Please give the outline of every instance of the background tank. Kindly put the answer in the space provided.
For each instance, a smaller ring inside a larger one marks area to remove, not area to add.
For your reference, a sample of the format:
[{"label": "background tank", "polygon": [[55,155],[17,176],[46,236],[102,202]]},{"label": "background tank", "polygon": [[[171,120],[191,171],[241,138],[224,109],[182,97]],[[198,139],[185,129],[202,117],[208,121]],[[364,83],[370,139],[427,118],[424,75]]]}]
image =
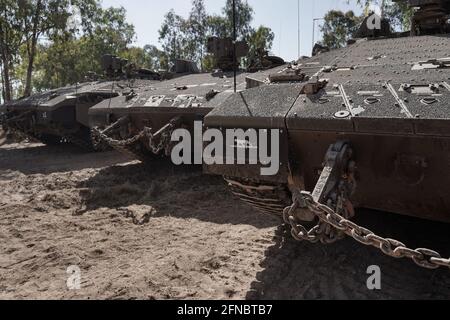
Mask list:
[{"label": "background tank", "polygon": [[1,120],[3,128],[8,131],[16,132],[23,136],[33,139],[39,140],[44,143],[51,144],[55,144],[60,142],[61,138],[45,130],[39,130],[37,123],[38,107],[47,103],[55,99],[67,96],[71,96],[77,92],[77,91],[82,92],[88,87],[93,85],[96,83],[87,83],[77,86],[73,86],[61,88],[34,95],[6,103],[2,106],[3,112],[2,118]]},{"label": "background tank", "polygon": [[[354,229],[350,221],[336,229],[337,222],[352,218],[355,213],[354,208],[367,208],[444,222],[450,222],[450,189],[446,187],[450,179],[450,34],[442,34],[405,37],[394,33],[392,37],[357,39],[345,48],[324,52],[311,58],[299,60],[298,65],[281,73],[267,72],[252,77],[253,88],[232,96],[205,117],[205,127],[219,129],[274,129],[280,131],[280,170],[274,176],[261,176],[261,165],[212,165],[204,167],[208,173],[224,176],[234,194],[260,211],[277,215],[291,225],[295,239],[313,241],[334,242],[344,230],[363,243],[380,247],[393,256],[414,258],[419,265],[432,268],[450,263],[434,253],[419,250],[406,252],[403,244],[377,239],[365,229]],[[426,13],[419,9],[413,18],[420,22],[420,30],[448,31],[448,23],[437,30],[420,18]],[[449,15],[448,1],[409,1],[412,6],[422,5],[426,10],[437,3]],[[304,227],[318,219],[318,224],[312,230]],[[329,222],[336,212],[344,218]],[[334,236],[320,237],[331,230],[335,232]],[[247,152],[248,146],[235,145],[236,150],[244,148]],[[292,75],[298,75],[297,81],[293,81]]]},{"label": "background tank", "polygon": [[[131,155],[135,158],[146,161],[146,156],[166,154],[170,153],[170,145],[171,131],[177,128],[193,129],[194,121],[201,120],[216,106],[233,92],[233,73],[222,73],[218,75],[205,73],[184,75],[175,79],[164,81],[136,91],[134,98],[118,97],[98,104],[89,111],[90,125],[94,130],[94,135],[99,143],[106,143],[121,152]],[[245,88],[245,74],[239,73],[237,77],[238,86],[241,90]]]},{"label": "background tank", "polygon": [[3,112],[1,123],[6,130],[15,131],[30,138],[38,140],[46,144],[57,144],[63,142],[69,142],[90,150],[92,147],[88,122],[88,111],[90,107],[106,99],[121,95],[128,95],[136,88],[152,83],[159,79],[159,75],[149,70],[137,69],[126,60],[111,55],[107,55],[102,58],[102,63],[106,77],[111,80],[92,81],[33,95],[29,97],[10,102],[2,106]]},{"label": "background tank", "polygon": [[[176,63],[174,69],[182,72],[174,79],[154,84],[150,87],[135,91],[135,95],[130,99],[123,97],[118,97],[101,103],[92,108],[89,113],[90,125],[94,130],[95,140],[99,143],[108,143],[111,147],[144,161],[148,155],[170,155],[172,144],[170,140],[172,131],[178,128],[184,128],[193,132],[195,120],[202,121],[205,116],[234,92],[234,82],[233,65],[233,45],[230,39],[209,38],[208,43],[208,49],[215,57],[217,71],[210,73],[198,73],[197,68],[178,68]],[[237,90],[241,91],[246,89],[250,84],[246,82],[246,73],[242,71],[237,71]],[[243,41],[238,44],[236,57],[241,57],[248,52],[248,47]],[[265,63],[265,68],[272,67],[271,61]],[[280,58],[275,63],[285,63]]]}]

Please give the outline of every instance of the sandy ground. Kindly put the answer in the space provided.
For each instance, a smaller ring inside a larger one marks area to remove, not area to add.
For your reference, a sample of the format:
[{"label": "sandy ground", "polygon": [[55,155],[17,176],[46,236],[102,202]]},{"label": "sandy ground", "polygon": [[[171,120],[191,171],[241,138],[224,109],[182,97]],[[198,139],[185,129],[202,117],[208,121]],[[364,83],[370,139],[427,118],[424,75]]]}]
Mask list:
[{"label": "sandy ground", "polygon": [[[450,271],[444,269],[431,271],[418,268],[412,262],[387,258],[374,249],[363,247],[350,239],[330,246],[313,245],[291,241],[278,219],[258,214],[231,196],[221,178],[202,175],[201,168],[174,167],[160,161],[145,165],[131,161],[116,153],[86,154],[72,147],[52,147],[24,143],[4,145],[0,149],[0,298],[5,299],[367,299],[450,299]],[[376,212],[359,211],[357,220],[387,236],[396,237],[413,246],[429,246],[450,255],[450,226]],[[371,265],[380,265],[382,272],[382,290],[373,292],[366,289],[367,269]],[[81,269],[81,289],[73,291],[67,289],[67,267],[75,265]]]}]

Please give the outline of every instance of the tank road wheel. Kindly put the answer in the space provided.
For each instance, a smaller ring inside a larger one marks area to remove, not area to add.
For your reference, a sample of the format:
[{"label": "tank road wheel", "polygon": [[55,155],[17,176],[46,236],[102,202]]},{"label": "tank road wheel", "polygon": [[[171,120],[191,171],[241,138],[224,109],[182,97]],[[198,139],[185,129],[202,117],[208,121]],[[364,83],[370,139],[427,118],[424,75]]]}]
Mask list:
[{"label": "tank road wheel", "polygon": [[228,177],[224,177],[232,193],[246,203],[254,208],[259,212],[282,218],[284,209],[292,203],[291,196],[288,185],[267,183],[249,180],[239,179]]}]

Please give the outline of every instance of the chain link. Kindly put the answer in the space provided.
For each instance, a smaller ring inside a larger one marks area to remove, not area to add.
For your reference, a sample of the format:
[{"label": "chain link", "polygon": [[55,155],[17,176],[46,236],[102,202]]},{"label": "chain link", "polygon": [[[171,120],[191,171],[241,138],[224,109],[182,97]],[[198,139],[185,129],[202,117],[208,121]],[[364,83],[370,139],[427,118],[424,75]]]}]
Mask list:
[{"label": "chain link", "polygon": [[[306,204],[307,208],[322,222],[336,228],[360,243],[367,246],[371,246],[377,248],[388,256],[395,258],[407,258],[413,260],[418,266],[429,269],[437,269],[441,267],[446,267],[450,268],[450,259],[445,259],[437,252],[429,249],[419,248],[414,250],[409,248],[404,244],[396,240],[382,237],[376,234],[370,230],[360,226],[353,222],[346,219],[327,206],[316,202],[310,193],[305,192],[301,192],[301,200],[294,201],[294,205],[290,207],[284,212],[289,213],[292,208],[297,208],[302,204]],[[288,219],[289,223],[292,227],[293,233],[295,239],[316,242],[314,236],[315,228],[308,232],[305,228],[297,224],[294,216],[289,214]]]},{"label": "chain link", "polygon": [[166,156],[170,156],[172,148],[172,143],[171,139],[173,131],[178,127],[179,119],[175,117],[172,121],[156,134],[152,134],[152,129],[145,127],[141,132],[134,136],[128,139],[122,140],[115,139],[102,132],[99,128],[93,128],[92,133],[94,144],[98,145],[102,142],[106,143],[110,146],[114,148],[123,148],[131,146],[145,138],[151,151],[156,155],[157,155],[164,151]]},{"label": "chain link", "polygon": [[[349,220],[355,215],[350,199],[356,187],[356,183],[353,176],[356,165],[351,159],[353,152],[347,143],[340,141],[330,147],[325,160],[324,169],[313,194],[294,188],[292,192],[293,204],[284,210],[284,220],[291,228],[292,237],[299,241],[308,241],[314,243],[321,242],[325,244],[332,243],[341,239],[346,235],[366,246],[371,246],[380,250],[386,255],[397,259],[408,258],[415,262],[418,266],[429,269],[437,269],[441,267],[450,267],[450,259],[444,259],[438,252],[423,248],[413,249],[409,248],[403,243],[394,239],[382,237],[369,230]],[[315,226],[308,230],[302,222],[305,218],[309,221],[315,221]],[[319,199],[317,195],[322,195],[324,190],[331,189],[327,196]],[[339,176],[338,181],[331,179],[332,175]]]}]

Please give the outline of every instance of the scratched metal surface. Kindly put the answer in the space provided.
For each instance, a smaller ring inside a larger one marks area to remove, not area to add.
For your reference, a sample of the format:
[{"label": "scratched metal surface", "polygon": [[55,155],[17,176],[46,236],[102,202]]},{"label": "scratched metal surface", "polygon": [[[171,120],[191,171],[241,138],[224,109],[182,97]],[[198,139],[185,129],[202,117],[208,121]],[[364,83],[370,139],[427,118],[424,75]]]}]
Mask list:
[{"label": "scratched metal surface", "polygon": [[128,91],[132,88],[138,90],[143,87],[146,87],[157,82],[152,80],[143,80],[138,79],[134,80],[106,81],[99,81],[82,83],[75,85],[68,86],[33,94],[29,97],[15,100],[5,104],[1,107],[8,109],[20,110],[20,108],[34,108],[46,104],[51,104],[53,100],[56,102],[60,100],[64,100],[64,96],[79,96],[86,94],[100,92],[113,92],[120,94],[125,91]]},{"label": "scratched metal surface", "polygon": [[[250,119],[256,115],[266,118],[284,118],[288,128],[300,130],[411,134],[438,135],[450,135],[450,65],[439,68],[421,68],[419,63],[435,59],[443,61],[450,56],[450,35],[437,35],[435,36],[407,37],[390,39],[360,40],[348,47],[320,54],[316,57],[300,60],[298,66],[307,76],[314,74],[310,81],[324,78],[328,82],[325,88],[312,95],[301,94],[299,89],[291,105],[284,105],[285,114],[273,113],[273,103],[281,99],[285,91],[286,84],[270,84],[266,82],[266,86],[248,90],[247,97],[233,96],[206,117],[206,124],[214,126],[222,122],[229,124],[240,121],[245,116],[248,124],[254,122]],[[257,74],[260,80],[269,75],[271,71]],[[306,82],[287,84],[301,88]],[[261,100],[262,95],[266,97],[266,102]]]},{"label": "scratched metal surface", "polygon": [[[92,108],[90,112],[97,114],[107,112],[112,112],[139,108],[145,111],[146,108],[162,108],[166,107],[175,108],[212,108],[224,102],[226,98],[234,92],[233,73],[227,73],[218,75],[205,73],[182,76],[174,79],[153,83],[151,85],[143,87],[135,91],[135,96],[130,99],[123,97],[117,97],[110,100],[106,100]],[[239,73],[237,79],[237,90],[245,90],[245,78],[247,74],[243,73]],[[208,101],[206,98],[207,94],[214,90],[218,94]]]}]

